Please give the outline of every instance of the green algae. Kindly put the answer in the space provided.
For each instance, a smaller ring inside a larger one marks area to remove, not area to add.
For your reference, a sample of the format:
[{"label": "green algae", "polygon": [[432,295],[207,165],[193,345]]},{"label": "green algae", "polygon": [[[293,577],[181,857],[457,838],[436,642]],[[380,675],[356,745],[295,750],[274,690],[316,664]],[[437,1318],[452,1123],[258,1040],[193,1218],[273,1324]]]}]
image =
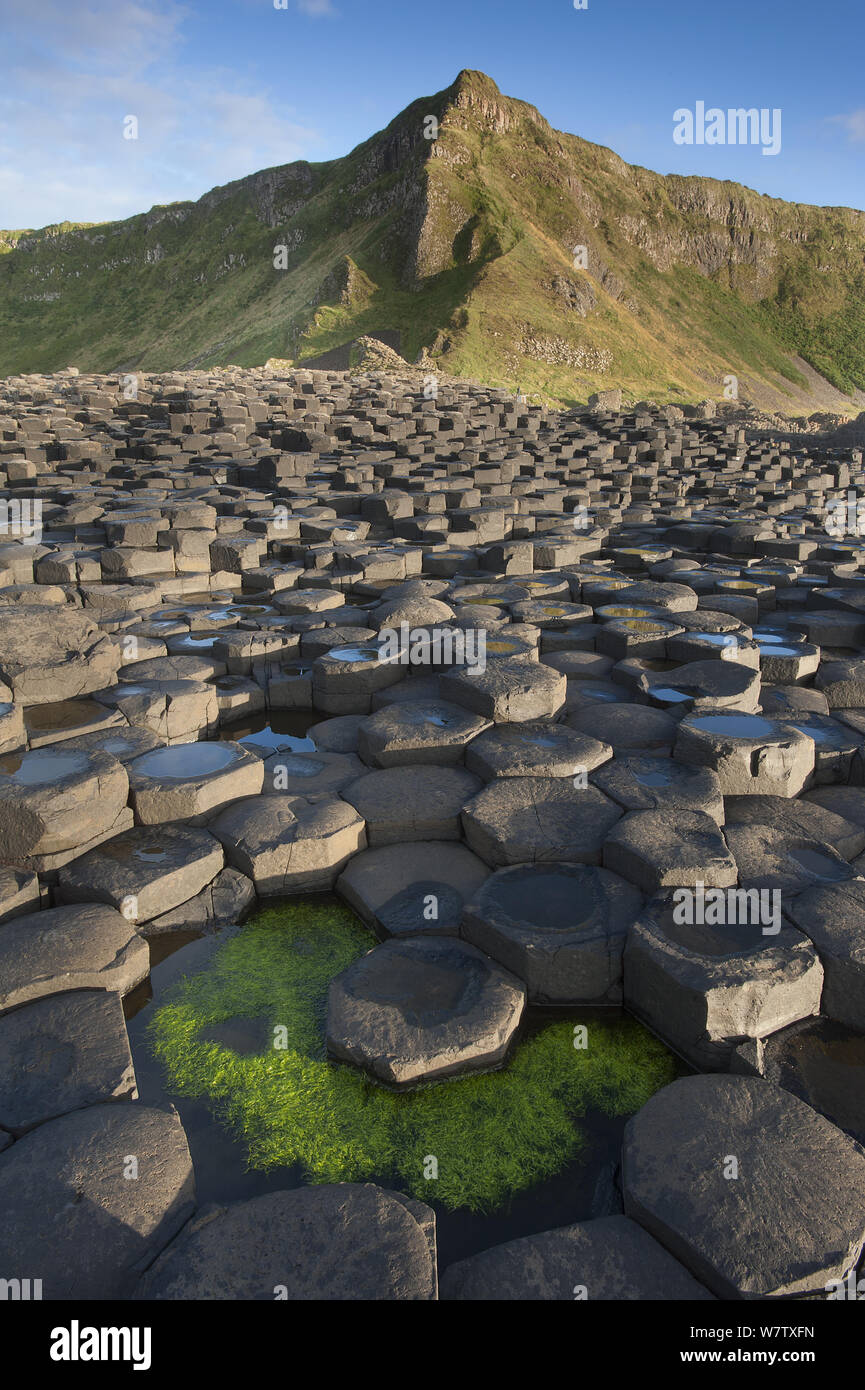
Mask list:
[{"label": "green algae", "polygon": [[[299,1164],[308,1182],[392,1181],[419,1198],[479,1211],[495,1210],[512,1195],[549,1178],[579,1156],[587,1140],[578,1120],[592,1110],[610,1117],[630,1115],[678,1073],[671,1054],[631,1018],[587,1023],[587,1047],[574,1047],[574,1021],[553,1021],[517,1045],[505,1068],[395,1094],[352,1068],[326,1060],[324,1018],[329,980],[376,944],[372,934],[340,903],[299,901],[262,910],[218,949],[205,971],[178,981],[150,1024],[150,1036],[175,1096],[206,1100],[224,1125],[246,1143],[251,1169]],[[272,1044],[261,1052],[240,1054],[202,1035],[232,1019],[265,1019]],[[429,1157],[437,1159],[438,1178],[433,1184],[423,1176]]]}]

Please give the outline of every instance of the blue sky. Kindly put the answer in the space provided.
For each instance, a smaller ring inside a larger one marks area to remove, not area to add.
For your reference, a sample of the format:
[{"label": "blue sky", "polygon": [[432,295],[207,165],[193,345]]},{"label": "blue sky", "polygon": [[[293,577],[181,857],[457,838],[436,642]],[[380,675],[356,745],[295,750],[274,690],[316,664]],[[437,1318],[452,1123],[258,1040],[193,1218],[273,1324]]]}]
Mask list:
[{"label": "blue sky", "polygon": [[[611,147],[627,160],[662,172],[697,173],[744,182],[761,192],[796,201],[865,207],[865,82],[862,59],[865,19],[861,0],[730,0],[707,4],[697,0],[588,0],[588,9],[575,11],[573,0],[277,0],[179,0],[0,0],[0,36],[5,57],[0,100],[0,228],[38,227],[62,219],[97,221],[130,215],[158,203],[198,197],[209,188],[264,167],[301,158],[324,160],[349,151],[415,98],[447,87],[462,67],[484,70],[506,94],[529,100],[557,127]],[[675,145],[673,113],[700,101],[708,107],[781,108],[783,146],[774,157],[751,145]],[[138,117],[138,139],[122,138],[127,115]]]}]

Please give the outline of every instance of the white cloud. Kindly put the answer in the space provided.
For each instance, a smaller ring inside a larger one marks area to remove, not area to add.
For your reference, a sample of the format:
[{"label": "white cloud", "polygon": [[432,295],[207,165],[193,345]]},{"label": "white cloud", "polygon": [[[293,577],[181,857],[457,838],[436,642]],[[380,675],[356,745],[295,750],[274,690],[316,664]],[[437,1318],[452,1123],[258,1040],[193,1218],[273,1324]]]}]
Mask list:
[{"label": "white cloud", "polygon": [[[316,156],[320,136],[294,118],[294,113],[276,96],[228,68],[190,66],[183,56],[184,8],[172,0],[158,0],[147,7],[136,0],[86,0],[72,6],[61,0],[39,0],[39,51],[33,45],[33,0],[3,0],[6,27],[15,40],[0,97],[0,228],[37,227],[61,220],[102,221],[146,211],[154,204],[196,198],[209,189],[268,166]],[[123,139],[123,121],[130,114],[138,119],[138,139]]]},{"label": "white cloud", "polygon": [[297,0],[299,10],[308,15],[315,17],[333,16],[336,12],[330,0]]},{"label": "white cloud", "polygon": [[848,114],[835,116],[830,118],[833,123],[841,125],[846,130],[851,141],[858,142],[865,142],[865,108],[861,108]]}]

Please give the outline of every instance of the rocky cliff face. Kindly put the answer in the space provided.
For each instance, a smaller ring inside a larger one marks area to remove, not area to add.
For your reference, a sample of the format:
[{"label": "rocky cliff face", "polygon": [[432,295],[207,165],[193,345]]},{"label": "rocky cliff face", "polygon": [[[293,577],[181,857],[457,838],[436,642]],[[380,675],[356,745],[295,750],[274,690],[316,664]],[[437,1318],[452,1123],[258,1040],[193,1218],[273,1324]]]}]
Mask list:
[{"label": "rocky cliff face", "polygon": [[483,73],[463,72],[448,90],[413,103],[384,130],[341,159],[317,166],[297,161],[214,189],[196,203],[174,204],[116,223],[0,234],[0,373],[54,369],[70,363],[97,370],[163,369],[195,363],[254,365],[272,357],[313,358],[373,333],[398,334],[406,358],[424,352],[442,371],[540,391],[555,400],[577,400],[614,383],[635,394],[687,400],[736,393],[773,408],[856,409],[865,385],[865,212],[784,203],[728,182],[660,175],[627,164],[609,150],[554,130],[533,107],[503,95]]}]

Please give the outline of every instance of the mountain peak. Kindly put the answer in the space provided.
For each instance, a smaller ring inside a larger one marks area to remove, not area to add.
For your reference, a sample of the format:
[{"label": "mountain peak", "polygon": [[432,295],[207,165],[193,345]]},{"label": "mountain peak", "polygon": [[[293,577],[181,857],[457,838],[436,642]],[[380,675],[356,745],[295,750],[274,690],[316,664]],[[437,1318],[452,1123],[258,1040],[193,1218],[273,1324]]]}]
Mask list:
[{"label": "mountain peak", "polygon": [[465,91],[479,93],[490,96],[501,97],[502,93],[493,79],[481,71],[469,69],[463,69],[458,74],[449,91],[456,93]]},{"label": "mountain peak", "polygon": [[264,170],[211,191],[200,199],[95,228],[59,227],[49,234],[0,235],[0,372],[50,371],[74,357],[85,370],[166,370],[196,363],[254,365],[272,357],[349,366],[353,344],[363,337],[383,340],[408,362],[430,361],[438,373],[527,388],[564,403],[615,385],[635,396],[700,400],[731,388],[767,408],[836,410],[865,403],[865,213],[790,204],[707,178],[665,177],[626,164],[609,150],[554,130],[531,105],[503,93],[487,73],[463,68],[448,88],[419,97],[386,127],[344,156],[321,164],[296,163]]},{"label": "mountain peak", "polygon": [[534,106],[517,99],[504,95],[491,77],[478,70],[462,69],[453,84],[442,93],[444,100],[444,109],[470,114],[473,123],[504,134],[525,118],[547,130],[551,128]]}]

